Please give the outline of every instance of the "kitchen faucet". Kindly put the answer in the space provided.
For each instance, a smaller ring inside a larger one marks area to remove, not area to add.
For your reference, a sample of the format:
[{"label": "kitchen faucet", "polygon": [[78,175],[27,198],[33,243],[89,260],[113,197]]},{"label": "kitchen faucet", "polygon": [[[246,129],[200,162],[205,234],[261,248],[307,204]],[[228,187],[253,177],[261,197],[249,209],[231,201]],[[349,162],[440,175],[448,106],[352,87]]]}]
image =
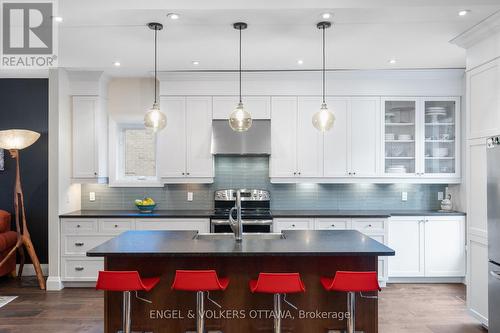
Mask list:
[{"label": "kitchen faucet", "polygon": [[[236,241],[238,242],[242,241],[243,226],[242,222],[241,213],[241,194],[240,190],[236,190],[236,199],[235,206],[230,209],[229,214],[229,218],[230,226],[235,236]],[[232,214],[235,209],[237,213],[237,218],[233,220]]]}]

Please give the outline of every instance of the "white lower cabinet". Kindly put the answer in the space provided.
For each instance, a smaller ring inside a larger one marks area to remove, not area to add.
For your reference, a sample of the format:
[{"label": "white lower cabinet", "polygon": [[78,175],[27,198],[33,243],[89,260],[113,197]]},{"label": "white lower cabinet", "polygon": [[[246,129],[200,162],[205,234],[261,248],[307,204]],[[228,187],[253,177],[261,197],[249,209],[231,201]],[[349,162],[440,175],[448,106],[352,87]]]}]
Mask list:
[{"label": "white lower cabinet", "polygon": [[136,219],[108,218],[104,219],[84,218],[70,218],[68,219],[61,219],[61,247],[60,251],[61,255],[60,259],[61,265],[61,278],[63,282],[93,282],[97,280],[98,271],[104,269],[104,259],[95,257],[86,257],[86,252],[91,249],[109,240],[125,231],[132,230],[195,230],[201,232],[209,232],[209,227],[210,223],[209,219],[200,218],[158,219]]},{"label": "white lower cabinet", "polygon": [[414,216],[412,217],[394,217],[389,220],[388,244],[397,254],[393,257],[389,257],[389,277],[399,278],[426,277],[465,277],[465,216],[438,216],[434,217]]},{"label": "white lower cabinet", "polygon": [[314,218],[280,218],[278,219],[274,219],[274,232],[280,232],[284,230],[307,230],[314,229]]}]

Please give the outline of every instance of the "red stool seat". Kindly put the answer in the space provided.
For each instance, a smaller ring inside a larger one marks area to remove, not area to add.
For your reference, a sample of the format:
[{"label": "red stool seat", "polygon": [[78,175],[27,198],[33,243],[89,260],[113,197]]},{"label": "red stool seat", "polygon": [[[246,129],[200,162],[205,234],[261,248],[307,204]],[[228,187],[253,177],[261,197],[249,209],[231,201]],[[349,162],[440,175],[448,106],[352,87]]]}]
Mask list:
[{"label": "red stool seat", "polygon": [[155,287],[159,283],[160,279],[159,277],[141,278],[137,271],[99,271],[96,289],[100,290],[113,291],[149,291]]},{"label": "red stool seat", "polygon": [[300,277],[300,273],[260,273],[257,280],[251,280],[249,283],[250,289],[252,293],[264,293],[279,294],[294,293],[305,292],[305,287]]},{"label": "red stool seat", "polygon": [[174,281],[171,287],[172,290],[197,291],[208,291],[225,290],[229,283],[229,278],[219,278],[214,270],[176,270]]},{"label": "red stool seat", "polygon": [[337,271],[334,278],[325,277],[321,277],[321,282],[325,290],[330,291],[359,292],[380,291],[381,289],[379,285],[378,280],[377,272],[372,271],[368,272],[359,272],[341,271]]}]

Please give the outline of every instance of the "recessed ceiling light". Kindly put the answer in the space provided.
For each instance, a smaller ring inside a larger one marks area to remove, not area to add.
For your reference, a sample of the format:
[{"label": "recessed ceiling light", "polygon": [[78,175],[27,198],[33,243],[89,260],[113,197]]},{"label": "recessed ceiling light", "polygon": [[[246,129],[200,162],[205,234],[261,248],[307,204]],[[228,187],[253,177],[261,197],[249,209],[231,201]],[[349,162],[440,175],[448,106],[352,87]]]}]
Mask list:
[{"label": "recessed ceiling light", "polygon": [[461,16],[465,16],[470,13],[470,10],[462,10],[458,12],[458,15]]},{"label": "recessed ceiling light", "polygon": [[332,14],[327,12],[325,13],[323,13],[322,16],[323,19],[330,19],[332,16]]},{"label": "recessed ceiling light", "polygon": [[201,63],[198,61],[192,61],[192,65],[197,66]]},{"label": "recessed ceiling light", "polygon": [[122,64],[118,61],[114,61],[116,62],[113,62],[113,66],[118,67],[122,66],[120,65]]},{"label": "recessed ceiling light", "polygon": [[53,19],[55,22],[61,23],[63,20],[63,18],[59,16],[54,16]]},{"label": "recessed ceiling light", "polygon": [[390,64],[394,64],[398,61],[397,60],[393,58],[394,59],[391,59],[387,62]]},{"label": "recessed ceiling light", "polygon": [[300,65],[301,65],[305,62],[303,60],[299,59],[298,61],[297,59],[297,64]]},{"label": "recessed ceiling light", "polygon": [[169,13],[168,12],[167,17],[172,20],[176,20],[180,18],[180,15],[175,13]]}]

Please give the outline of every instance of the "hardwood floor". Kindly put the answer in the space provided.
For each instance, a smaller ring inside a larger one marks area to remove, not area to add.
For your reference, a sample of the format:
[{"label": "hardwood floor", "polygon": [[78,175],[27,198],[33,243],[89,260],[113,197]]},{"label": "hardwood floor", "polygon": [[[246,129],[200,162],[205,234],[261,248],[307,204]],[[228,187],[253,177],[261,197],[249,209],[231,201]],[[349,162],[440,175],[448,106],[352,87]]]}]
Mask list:
[{"label": "hardwood floor", "polygon": [[[28,333],[32,332],[43,333],[73,332],[86,333],[102,332],[103,328],[102,316],[103,312],[102,293],[91,289],[66,289],[60,292],[45,292],[38,290],[36,278],[26,278],[20,281],[9,279],[0,279],[0,295],[17,295],[17,299],[0,309],[0,333]],[[379,306],[379,333],[482,333],[487,332],[467,312],[465,306],[465,286],[456,284],[391,284],[380,293]]]}]

